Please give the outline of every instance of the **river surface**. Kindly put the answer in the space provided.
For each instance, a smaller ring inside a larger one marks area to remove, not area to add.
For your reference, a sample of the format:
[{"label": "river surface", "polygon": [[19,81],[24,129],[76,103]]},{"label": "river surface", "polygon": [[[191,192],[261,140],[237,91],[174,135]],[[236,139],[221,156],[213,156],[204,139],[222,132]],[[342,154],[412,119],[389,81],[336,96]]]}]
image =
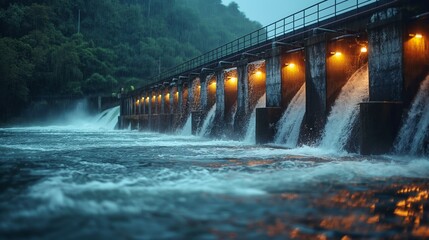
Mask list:
[{"label": "river surface", "polygon": [[325,151],[317,148],[305,147],[294,149],[287,149],[265,146],[256,146],[234,141],[212,140],[199,137],[166,135],[133,131],[109,131],[92,128],[54,127],[0,128],[0,239],[7,239],[145,239],[400,239],[429,239],[429,161],[427,157],[409,157],[387,156],[370,157]]}]

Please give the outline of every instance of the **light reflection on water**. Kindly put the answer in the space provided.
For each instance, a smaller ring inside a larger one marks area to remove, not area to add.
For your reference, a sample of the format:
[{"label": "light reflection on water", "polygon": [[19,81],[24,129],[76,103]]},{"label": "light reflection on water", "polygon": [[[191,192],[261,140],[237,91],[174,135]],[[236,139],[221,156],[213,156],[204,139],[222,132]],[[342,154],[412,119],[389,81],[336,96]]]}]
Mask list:
[{"label": "light reflection on water", "polygon": [[309,147],[291,150],[244,144],[239,142],[189,137],[122,131],[103,131],[60,128],[24,128],[19,129],[0,129],[0,176],[0,238],[24,238],[29,236],[43,238],[57,238],[67,235],[73,238],[112,238],[184,238],[257,239],[270,237],[300,239],[429,238],[428,190],[429,159],[398,159],[393,156],[371,157],[329,153]]},{"label": "light reflection on water", "polygon": [[[383,186],[379,189],[371,189],[379,186],[357,185],[346,187],[348,188],[358,188],[356,192],[344,189],[328,194],[321,198],[317,197],[309,201],[305,195],[283,193],[280,197],[288,205],[295,205],[295,202],[306,201],[314,209],[318,209],[317,215],[310,214],[303,216],[292,215],[288,212],[282,213],[277,217],[268,221],[262,220],[250,225],[250,229],[257,229],[264,232],[269,237],[282,237],[296,239],[357,239],[380,238],[398,239],[419,238],[429,238],[429,213],[424,211],[429,207],[428,195],[429,183],[420,179],[414,179],[414,183],[392,184]],[[402,179],[395,179],[395,181],[402,182],[408,180]],[[364,186],[365,190],[358,190]],[[346,186],[336,186],[342,188]]]}]

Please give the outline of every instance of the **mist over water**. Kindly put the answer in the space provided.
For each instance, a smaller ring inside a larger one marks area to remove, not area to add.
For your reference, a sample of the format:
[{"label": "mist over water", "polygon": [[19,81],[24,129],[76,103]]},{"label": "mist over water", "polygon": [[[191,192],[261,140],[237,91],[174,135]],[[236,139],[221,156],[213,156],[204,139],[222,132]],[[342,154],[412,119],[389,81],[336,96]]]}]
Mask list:
[{"label": "mist over water", "polygon": [[[287,149],[256,146],[245,142],[224,140],[212,140],[200,137],[176,134],[170,135],[146,132],[105,130],[117,116],[117,107],[93,117],[93,127],[82,127],[78,125],[39,127],[21,127],[0,129],[0,176],[0,211],[0,237],[8,239],[33,237],[40,238],[132,238],[155,239],[229,238],[239,236],[246,239],[281,238],[313,239],[322,236],[338,240],[345,236],[353,238],[405,238],[426,236],[424,230],[429,226],[427,213],[429,185],[428,181],[429,163],[428,158],[387,156],[366,157],[342,152],[334,153],[321,148],[305,147]],[[423,210],[416,211],[421,205]]]}]

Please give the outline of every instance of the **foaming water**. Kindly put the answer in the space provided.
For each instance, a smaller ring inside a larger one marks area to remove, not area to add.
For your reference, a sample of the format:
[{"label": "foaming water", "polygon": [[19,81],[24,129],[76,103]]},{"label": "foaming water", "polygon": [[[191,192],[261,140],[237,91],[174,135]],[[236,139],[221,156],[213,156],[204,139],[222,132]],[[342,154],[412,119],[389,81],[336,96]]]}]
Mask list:
[{"label": "foaming water", "polygon": [[305,85],[304,83],[291,101],[288,107],[279,122],[277,127],[278,129],[274,142],[277,144],[282,144],[289,148],[293,148],[297,146],[300,132],[300,128],[305,114],[305,100],[306,96],[305,91]]},{"label": "foaming water", "polygon": [[250,118],[248,124],[245,137],[244,140],[244,142],[254,144],[256,140],[256,116],[256,110],[257,108],[261,108],[266,106],[266,94],[262,95],[264,96],[261,96],[253,110]]},{"label": "foaming water", "polygon": [[[290,149],[250,145],[238,141],[214,140],[193,136],[169,135],[147,132],[51,127],[0,129],[1,149],[0,166],[1,182],[0,200],[0,236],[8,239],[33,237],[36,231],[39,238],[58,238],[66,236],[73,238],[141,238],[145,239],[170,238],[177,239],[224,238],[233,231],[244,238],[290,238],[292,233],[299,239],[316,238],[322,236],[339,240],[347,235],[358,239],[389,238],[412,239],[421,227],[427,227],[427,202],[429,162],[428,158],[385,156],[374,157],[332,152],[325,149],[306,146]],[[402,207],[404,200],[410,212],[421,208],[412,221],[406,221],[407,209]],[[286,227],[274,233],[277,225]],[[285,226],[300,226],[289,229]]]},{"label": "foaming water", "polygon": [[187,118],[186,122],[182,129],[180,131],[180,135],[186,136],[191,135],[192,135],[192,118],[190,114]]},{"label": "foaming water", "polygon": [[110,129],[114,129],[117,124],[118,116],[119,118],[120,107],[118,106],[111,108],[104,111],[96,116],[94,119],[96,119],[95,121],[95,125],[97,125],[101,127],[101,128]]},{"label": "foaming water", "polygon": [[396,140],[395,149],[397,153],[418,155],[416,154],[423,154],[429,155],[429,77],[428,75],[422,83],[421,82],[420,88],[408,113],[406,120],[401,129],[398,136],[398,139]]},{"label": "foaming water", "polygon": [[340,94],[334,104],[328,118],[320,145],[321,148],[332,149],[338,151],[343,151],[352,131],[359,113],[359,106],[358,104],[368,98],[369,92],[368,65],[366,64],[354,73],[343,87]]},{"label": "foaming water", "polygon": [[214,104],[210,110],[207,115],[199,132],[198,133],[199,136],[205,136],[209,134],[214,120],[216,108],[216,104]]}]

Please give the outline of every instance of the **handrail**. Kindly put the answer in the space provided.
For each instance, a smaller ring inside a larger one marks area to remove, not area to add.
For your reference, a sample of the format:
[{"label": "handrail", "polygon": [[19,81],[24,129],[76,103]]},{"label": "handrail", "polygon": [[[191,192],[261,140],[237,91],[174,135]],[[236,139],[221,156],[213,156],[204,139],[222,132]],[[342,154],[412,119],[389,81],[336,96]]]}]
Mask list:
[{"label": "handrail", "polygon": [[216,48],[174,67],[168,69],[154,78],[147,84],[144,86],[148,86],[160,81],[165,81],[177,75],[208,64],[220,59],[258,45],[265,43],[269,40],[276,41],[286,34],[293,33],[297,30],[305,28],[307,26],[317,24],[329,18],[336,17],[339,15],[349,11],[356,10],[372,3],[378,2],[383,0],[324,0],[302,10],[290,15],[232,41]]}]

